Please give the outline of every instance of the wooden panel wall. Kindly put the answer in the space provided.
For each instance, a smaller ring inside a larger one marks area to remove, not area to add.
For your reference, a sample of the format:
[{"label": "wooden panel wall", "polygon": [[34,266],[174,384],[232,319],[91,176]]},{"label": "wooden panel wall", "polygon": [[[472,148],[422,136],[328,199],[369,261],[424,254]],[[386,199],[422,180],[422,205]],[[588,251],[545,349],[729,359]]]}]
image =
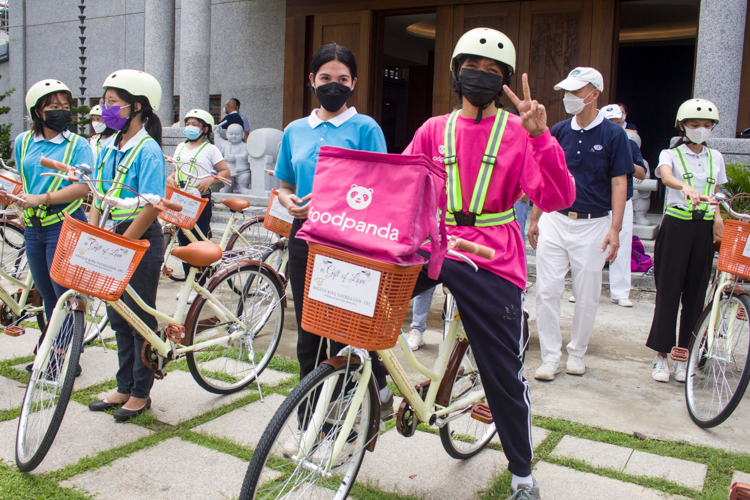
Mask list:
[{"label": "wooden panel wall", "polygon": [[739,106],[737,121],[737,132],[741,132],[750,127],[750,28],[750,1],[748,1],[748,15],[746,17],[746,23],[744,44],[743,53],[743,62],[741,74],[741,84]]}]

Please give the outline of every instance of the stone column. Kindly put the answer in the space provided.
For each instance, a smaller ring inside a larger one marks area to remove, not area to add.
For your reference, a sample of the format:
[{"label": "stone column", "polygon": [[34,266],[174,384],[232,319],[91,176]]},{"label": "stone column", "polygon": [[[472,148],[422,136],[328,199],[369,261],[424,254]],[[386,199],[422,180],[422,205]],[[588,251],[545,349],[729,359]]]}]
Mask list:
[{"label": "stone column", "polygon": [[9,78],[11,86],[17,89],[9,97],[11,112],[8,116],[12,125],[10,135],[12,141],[19,134],[27,129],[25,118],[28,114],[25,104],[25,96],[28,89],[27,83],[26,60],[26,0],[16,0],[9,12],[10,16],[9,23],[9,74],[4,74],[2,78]]},{"label": "stone column", "polygon": [[155,77],[159,82],[162,88],[162,101],[157,114],[161,120],[162,126],[169,127],[173,122],[174,67],[175,41],[175,0],[146,0],[145,4],[144,53],[144,71]]},{"label": "stone column", "polygon": [[744,35],[746,23],[747,0],[701,0],[697,47],[697,53],[694,89],[694,97],[708,99],[718,106],[721,121],[714,131],[714,137],[734,138],[736,133],[743,53]]},{"label": "stone column", "polygon": [[198,108],[208,111],[209,106],[211,21],[211,0],[182,0],[181,7],[180,62],[180,112],[183,116],[189,109]]}]

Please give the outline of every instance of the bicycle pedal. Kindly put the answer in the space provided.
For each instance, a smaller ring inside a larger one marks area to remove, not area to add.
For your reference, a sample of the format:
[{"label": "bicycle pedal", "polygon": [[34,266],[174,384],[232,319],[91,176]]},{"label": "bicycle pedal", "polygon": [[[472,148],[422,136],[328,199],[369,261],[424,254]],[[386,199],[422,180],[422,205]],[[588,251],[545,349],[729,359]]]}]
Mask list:
[{"label": "bicycle pedal", "polygon": [[671,351],[670,356],[673,361],[682,362],[687,362],[689,358],[689,350],[685,348],[673,347]]},{"label": "bicycle pedal", "polygon": [[180,344],[184,342],[186,337],[185,328],[183,325],[172,323],[167,325],[165,330],[167,338],[173,342]]},{"label": "bicycle pedal", "polygon": [[9,325],[11,326],[6,326],[4,330],[6,335],[8,335],[14,337],[19,337],[25,334],[25,328],[19,327],[20,326]]},{"label": "bicycle pedal", "polygon": [[171,277],[173,274],[173,269],[165,267],[162,272],[162,275],[166,277]]},{"label": "bicycle pedal", "polygon": [[730,499],[728,500],[750,500],[750,485],[744,483],[736,482],[731,486]]},{"label": "bicycle pedal", "polygon": [[493,423],[493,418],[489,406],[485,404],[475,404],[471,410],[471,417],[483,423],[488,424]]}]

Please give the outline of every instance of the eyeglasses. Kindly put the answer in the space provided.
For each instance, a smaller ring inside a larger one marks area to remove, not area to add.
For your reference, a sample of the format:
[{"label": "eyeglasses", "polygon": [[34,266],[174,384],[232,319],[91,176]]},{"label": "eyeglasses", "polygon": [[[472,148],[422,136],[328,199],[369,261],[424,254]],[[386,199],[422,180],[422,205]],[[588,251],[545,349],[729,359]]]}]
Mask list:
[{"label": "eyeglasses", "polygon": [[[117,106],[116,102],[120,102],[122,101],[110,99],[106,101],[102,101],[102,104],[105,109],[110,109],[114,106]],[[125,106],[119,106],[122,108],[129,107],[130,105],[129,104]]]}]

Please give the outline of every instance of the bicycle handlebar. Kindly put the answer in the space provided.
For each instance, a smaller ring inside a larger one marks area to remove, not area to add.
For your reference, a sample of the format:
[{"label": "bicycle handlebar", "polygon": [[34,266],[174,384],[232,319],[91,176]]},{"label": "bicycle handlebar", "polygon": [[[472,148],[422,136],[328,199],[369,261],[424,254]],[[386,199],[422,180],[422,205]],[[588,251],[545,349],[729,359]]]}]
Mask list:
[{"label": "bicycle handlebar", "polygon": [[19,175],[20,175],[19,171],[18,170],[8,166],[1,157],[0,159],[0,167],[14,174]]},{"label": "bicycle handlebar", "polygon": [[453,248],[469,253],[473,254],[485,259],[490,260],[494,259],[495,254],[495,250],[486,246],[471,242],[471,241],[460,239],[453,240]]},{"label": "bicycle handlebar", "polygon": [[[185,175],[199,181],[210,177],[215,179],[228,185],[232,185],[232,181],[228,179],[222,177],[209,172],[200,176],[196,174],[188,172],[182,168],[190,162],[180,162],[175,160],[171,157],[167,157],[165,154],[165,161],[175,164],[177,169],[178,169]],[[205,171],[202,167],[196,165],[196,168],[200,168]]]}]

